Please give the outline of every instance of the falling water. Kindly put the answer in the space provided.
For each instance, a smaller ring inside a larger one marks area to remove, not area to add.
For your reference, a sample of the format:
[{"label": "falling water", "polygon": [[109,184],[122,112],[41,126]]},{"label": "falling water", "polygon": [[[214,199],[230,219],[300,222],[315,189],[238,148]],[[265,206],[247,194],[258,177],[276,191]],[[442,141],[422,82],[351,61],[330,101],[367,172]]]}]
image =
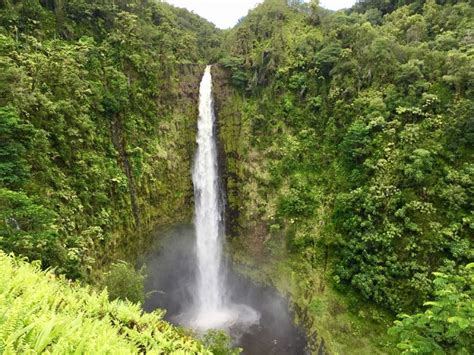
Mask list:
[{"label": "falling water", "polygon": [[195,221],[198,268],[197,293],[197,307],[202,316],[215,315],[222,310],[224,303],[223,283],[221,279],[221,247],[220,236],[221,212],[219,200],[219,192],[216,145],[214,125],[215,117],[213,108],[211,67],[207,65],[200,87],[199,113],[197,142],[198,146],[195,158],[193,172],[193,179],[195,199]]},{"label": "falling water", "polygon": [[198,145],[193,168],[193,178],[195,201],[195,219],[197,267],[198,271],[195,294],[195,299],[191,317],[187,320],[193,328],[204,330],[212,328],[227,328],[239,323],[252,324],[258,321],[259,315],[252,309],[244,305],[232,304],[225,291],[224,272],[222,264],[222,215],[219,191],[215,129],[215,118],[213,106],[211,66],[207,66],[200,85],[199,113],[197,143]]}]

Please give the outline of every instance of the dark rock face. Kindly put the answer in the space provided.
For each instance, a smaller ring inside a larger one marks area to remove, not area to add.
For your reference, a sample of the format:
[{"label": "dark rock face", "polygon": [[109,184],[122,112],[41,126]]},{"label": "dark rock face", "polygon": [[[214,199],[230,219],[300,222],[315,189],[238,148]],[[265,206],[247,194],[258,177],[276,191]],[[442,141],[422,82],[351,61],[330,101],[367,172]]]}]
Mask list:
[{"label": "dark rock face", "polygon": [[228,203],[228,198],[232,198],[239,195],[238,186],[239,176],[232,167],[236,165],[233,162],[239,159],[238,152],[230,148],[225,142],[229,139],[238,139],[238,137],[227,137],[228,125],[239,121],[240,117],[240,112],[233,112],[232,122],[228,122],[230,117],[224,114],[223,109],[229,99],[235,94],[230,84],[230,74],[225,68],[220,65],[215,65],[212,67],[214,107],[216,118],[216,127],[218,139],[217,145],[218,153],[218,166],[221,178],[223,192],[222,195],[225,199],[224,217],[225,223],[225,233],[229,236],[237,236],[241,230],[238,222],[240,213],[236,203]]},{"label": "dark rock face", "polygon": [[[243,172],[242,166],[248,163],[248,156],[244,141],[249,138],[241,136],[245,130],[241,112],[239,108],[242,94],[232,87],[230,72],[220,65],[214,65],[212,69],[213,81],[213,92],[215,104],[216,126],[219,139],[218,144],[218,150],[219,170],[221,177],[223,189],[227,200],[225,207],[226,235],[229,237],[244,238],[247,246],[246,252],[255,260],[264,259],[264,242],[268,232],[268,227],[264,221],[259,219],[257,214],[250,214],[246,211],[247,205],[245,200],[247,196],[243,189],[252,177]],[[308,347],[313,353],[326,354],[324,341],[316,332],[312,331],[307,336]],[[291,307],[306,330],[314,329],[307,309],[292,302]]]}]

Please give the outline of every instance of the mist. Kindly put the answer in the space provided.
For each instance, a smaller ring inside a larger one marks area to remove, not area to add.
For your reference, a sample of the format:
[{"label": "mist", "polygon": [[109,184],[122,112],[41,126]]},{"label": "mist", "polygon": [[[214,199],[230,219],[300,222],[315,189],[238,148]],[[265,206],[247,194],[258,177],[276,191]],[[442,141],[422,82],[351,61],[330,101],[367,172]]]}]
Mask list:
[{"label": "mist", "polygon": [[[186,325],[185,312],[193,307],[194,292],[197,275],[195,249],[195,232],[192,224],[183,224],[164,229],[156,230],[153,234],[149,252],[142,260],[146,267],[147,277],[145,283],[145,289],[148,294],[144,306],[145,311],[152,311],[157,308],[166,309],[165,319],[175,324]],[[248,279],[234,272],[229,265],[226,277],[226,292],[234,304],[246,306],[258,312],[260,317],[258,323],[250,324],[243,319],[238,319],[234,325],[225,330],[234,338],[234,345],[244,348],[243,354],[305,354],[306,340],[304,332],[293,323],[293,316],[289,309],[288,301],[272,288],[255,284]],[[241,315],[246,316],[244,310]]]}]

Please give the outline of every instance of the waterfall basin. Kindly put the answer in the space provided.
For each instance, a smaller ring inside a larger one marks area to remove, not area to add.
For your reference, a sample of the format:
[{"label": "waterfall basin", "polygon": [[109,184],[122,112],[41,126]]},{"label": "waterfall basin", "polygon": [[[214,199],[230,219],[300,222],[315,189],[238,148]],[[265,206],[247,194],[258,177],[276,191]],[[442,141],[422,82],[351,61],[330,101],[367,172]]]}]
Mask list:
[{"label": "waterfall basin", "polygon": [[143,261],[146,267],[145,291],[149,294],[144,304],[144,311],[151,311],[158,308],[167,310],[165,319],[174,324],[194,329],[197,334],[203,333],[208,329],[222,329],[233,338],[233,345],[243,348],[242,354],[256,355],[265,354],[283,355],[288,354],[306,354],[307,341],[303,330],[295,325],[286,299],[280,296],[277,291],[269,287],[259,285],[236,273],[229,267],[225,268],[226,292],[231,302],[228,308],[194,311],[196,275],[195,230],[193,225],[183,224],[157,230],[153,233],[151,246]]},{"label": "waterfall basin", "polygon": [[191,304],[190,311],[186,311],[176,317],[176,322],[199,332],[204,332],[211,329],[220,329],[228,331],[237,328],[247,328],[255,324],[258,324],[260,319],[260,314],[251,307],[243,304],[230,304],[219,309],[202,310],[195,312]]}]

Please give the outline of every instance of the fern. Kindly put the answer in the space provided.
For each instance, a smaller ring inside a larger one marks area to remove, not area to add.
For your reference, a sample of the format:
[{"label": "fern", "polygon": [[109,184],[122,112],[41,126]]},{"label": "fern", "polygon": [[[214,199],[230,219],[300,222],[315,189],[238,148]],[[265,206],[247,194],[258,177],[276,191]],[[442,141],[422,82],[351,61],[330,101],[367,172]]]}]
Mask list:
[{"label": "fern", "polygon": [[106,292],[98,293],[87,287],[82,287],[57,277],[53,273],[40,271],[38,265],[33,265],[12,256],[8,256],[0,251],[0,325],[0,354],[37,354],[41,353],[60,354],[87,354],[91,353],[112,354],[136,354],[140,353],[161,354],[175,353],[180,354],[211,354],[199,341],[185,335],[162,319],[163,311],[143,314],[139,305],[119,300],[110,302]]}]

